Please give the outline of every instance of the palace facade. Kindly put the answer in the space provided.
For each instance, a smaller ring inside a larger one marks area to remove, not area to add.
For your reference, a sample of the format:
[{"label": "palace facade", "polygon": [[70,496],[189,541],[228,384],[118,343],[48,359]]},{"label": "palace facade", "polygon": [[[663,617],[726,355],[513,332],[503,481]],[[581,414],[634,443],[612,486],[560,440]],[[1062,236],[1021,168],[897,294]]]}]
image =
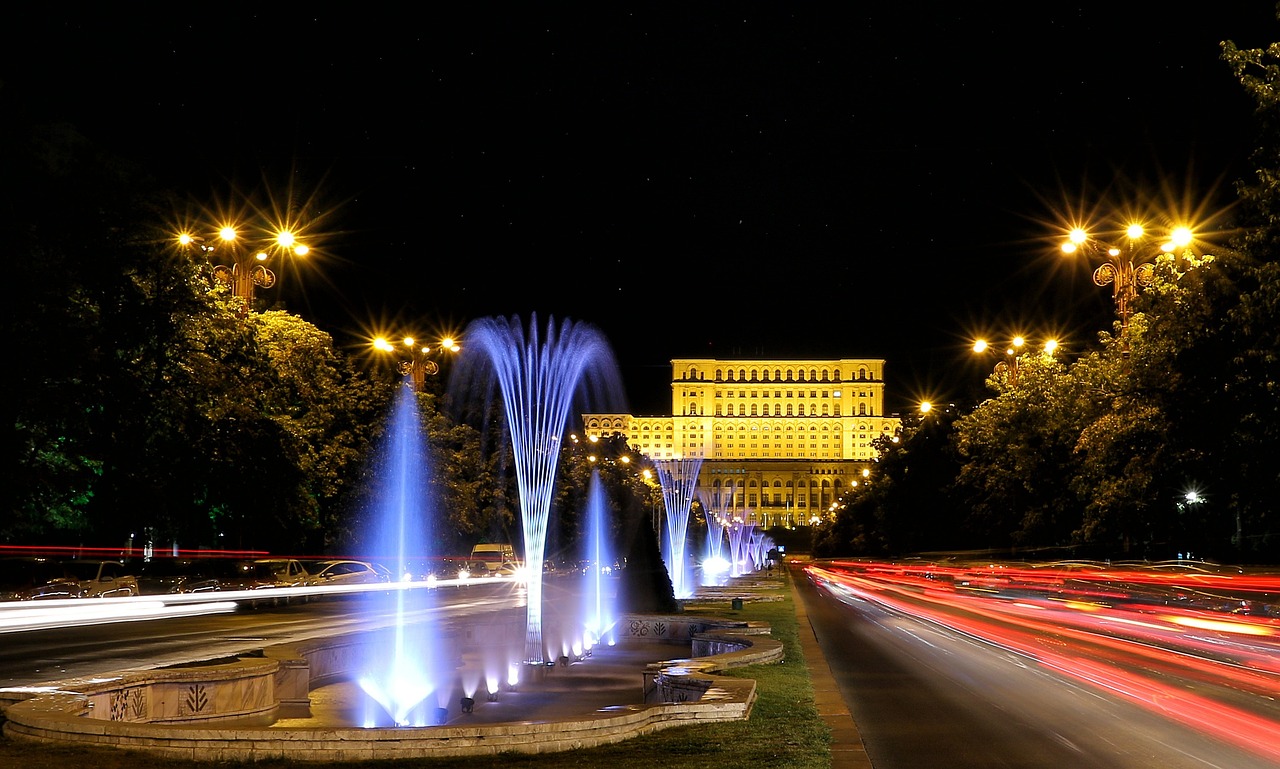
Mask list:
[{"label": "palace facade", "polygon": [[583,414],[584,431],[588,437],[620,435],[651,460],[702,460],[695,495],[715,514],[737,517],[761,527],[801,525],[822,514],[843,490],[864,480],[878,454],[872,442],[879,437],[892,438],[899,430],[901,420],[884,414],[884,360],[873,359],[801,360],[673,359],[672,416],[636,416],[628,414]]}]

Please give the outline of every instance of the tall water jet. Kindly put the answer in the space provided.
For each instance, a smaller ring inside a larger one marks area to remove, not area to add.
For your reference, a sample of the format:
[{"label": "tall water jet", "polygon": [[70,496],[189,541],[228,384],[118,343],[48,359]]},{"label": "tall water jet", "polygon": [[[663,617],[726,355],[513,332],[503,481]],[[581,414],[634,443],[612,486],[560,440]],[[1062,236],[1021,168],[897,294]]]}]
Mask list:
[{"label": "tall water jet", "polygon": [[753,570],[758,570],[764,565],[764,547],[763,543],[767,535],[761,530],[757,528],[751,534],[748,551],[748,561],[752,566]]},{"label": "tall water jet", "polygon": [[726,515],[723,509],[709,508],[706,515],[708,528],[705,552],[702,560],[701,579],[703,585],[711,585],[718,584],[727,573],[729,569],[729,562],[724,556],[724,552],[726,537]]},{"label": "tall water jet", "polygon": [[728,527],[731,561],[730,576],[737,577],[742,576],[744,563],[746,556],[746,549],[749,544],[751,531],[755,525],[741,520],[734,520]]},{"label": "tall water jet", "polygon": [[[423,436],[415,392],[408,385],[397,388],[382,452],[378,455],[369,510],[372,519],[366,551],[377,556],[399,581],[416,564],[429,558],[429,529],[430,511],[429,458]],[[389,718],[394,725],[427,726],[436,710],[435,698],[430,697],[447,677],[438,643],[424,623],[407,621],[410,616],[429,607],[431,592],[424,589],[392,589],[385,593],[368,593],[365,599],[383,606],[390,601],[395,623],[379,632],[377,652],[362,662],[358,684],[383,712],[367,711],[363,722],[368,726],[381,726]]]},{"label": "tall water jet", "polygon": [[596,644],[611,635],[616,620],[607,591],[606,580],[612,569],[613,560],[612,551],[608,544],[608,530],[606,516],[608,507],[606,495],[598,470],[593,468],[588,491],[586,513],[587,522],[584,552],[584,560],[589,563],[586,588],[583,592],[584,604],[584,646],[588,651]]},{"label": "tall water jet", "polygon": [[559,325],[551,318],[541,336],[535,314],[526,329],[518,317],[473,320],[465,333],[469,343],[458,370],[470,372],[479,353],[489,365],[501,393],[506,426],[511,438],[521,513],[527,592],[525,663],[543,663],[545,658],[542,630],[542,584],[546,534],[556,470],[569,413],[580,386],[586,386],[585,401],[602,401],[607,408],[621,400],[620,380],[614,355],[604,336],[591,325],[564,320]]},{"label": "tall water jet", "polygon": [[701,458],[681,458],[672,460],[660,460],[656,462],[667,518],[667,538],[664,544],[664,555],[676,598],[687,598],[693,595],[694,588],[686,546],[688,519],[702,462]]}]

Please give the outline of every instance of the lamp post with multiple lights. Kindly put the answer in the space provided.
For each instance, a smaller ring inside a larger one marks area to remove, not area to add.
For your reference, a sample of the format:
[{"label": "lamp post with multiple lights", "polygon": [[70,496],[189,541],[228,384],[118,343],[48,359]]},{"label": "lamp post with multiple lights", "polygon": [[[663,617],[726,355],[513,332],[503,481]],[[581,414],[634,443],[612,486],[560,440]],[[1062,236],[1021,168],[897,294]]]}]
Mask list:
[{"label": "lamp post with multiple lights", "polygon": [[397,369],[400,374],[409,378],[411,385],[416,392],[423,392],[426,377],[436,375],[440,369],[439,363],[434,359],[445,353],[457,353],[461,347],[453,338],[444,338],[435,346],[418,344],[414,337],[407,336],[402,339],[400,344],[394,344],[382,337],[375,339],[373,345],[377,350],[398,355]]},{"label": "lamp post with multiple lights", "polygon": [[256,288],[269,289],[277,283],[276,273],[266,265],[275,256],[287,255],[305,256],[310,249],[298,241],[294,233],[287,229],[278,229],[267,238],[246,242],[234,225],[222,225],[216,234],[208,238],[188,232],[178,234],[178,243],[187,248],[198,248],[213,265],[212,272],[214,280],[230,288],[234,297],[240,300],[244,312],[251,311]]},{"label": "lamp post with multiple lights", "polygon": [[1093,271],[1093,282],[1099,286],[1112,285],[1116,311],[1121,323],[1120,331],[1123,355],[1129,353],[1126,337],[1131,311],[1131,303],[1136,298],[1138,289],[1148,287],[1154,282],[1155,272],[1154,259],[1163,254],[1171,254],[1189,248],[1195,239],[1192,229],[1184,226],[1173,227],[1161,237],[1152,237],[1142,224],[1130,224],[1125,228],[1124,238],[1114,244],[1095,238],[1082,228],[1072,229],[1061,248],[1064,254],[1072,255],[1080,252],[1104,258],[1104,262]]},{"label": "lamp post with multiple lights", "polygon": [[[994,373],[1011,387],[1017,387],[1019,375],[1019,359],[1027,342],[1023,336],[1015,336],[1010,342],[1009,346],[1003,351],[1003,358],[995,364]],[[990,352],[998,354],[989,344],[986,340],[980,339],[973,344],[973,351],[980,354]],[[1044,343],[1041,352],[1047,356],[1051,356],[1056,350],[1059,343],[1051,338]]]}]

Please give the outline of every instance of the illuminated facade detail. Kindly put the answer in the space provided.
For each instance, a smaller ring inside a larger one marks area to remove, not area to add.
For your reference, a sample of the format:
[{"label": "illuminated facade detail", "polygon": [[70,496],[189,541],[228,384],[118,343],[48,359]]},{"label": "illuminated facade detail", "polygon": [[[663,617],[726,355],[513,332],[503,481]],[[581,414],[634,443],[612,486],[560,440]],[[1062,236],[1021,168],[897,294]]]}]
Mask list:
[{"label": "illuminated facade detail", "polygon": [[884,360],[874,359],[801,360],[726,360],[720,359],[672,359],[672,415],[583,414],[583,427],[588,436],[624,435],[630,446],[653,460],[702,458],[697,495],[712,506],[738,512],[748,521],[764,527],[801,525],[828,507],[878,456],[872,441],[897,434],[901,420],[884,414]]}]

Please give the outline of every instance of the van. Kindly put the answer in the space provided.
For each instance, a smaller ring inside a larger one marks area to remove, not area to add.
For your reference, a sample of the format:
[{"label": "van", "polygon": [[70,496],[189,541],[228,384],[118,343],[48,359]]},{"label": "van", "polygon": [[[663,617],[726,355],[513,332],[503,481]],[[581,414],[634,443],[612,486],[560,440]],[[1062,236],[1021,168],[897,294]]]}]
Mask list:
[{"label": "van", "polygon": [[516,564],[516,556],[512,546],[505,544],[483,543],[474,546],[470,558],[473,575],[484,576],[475,574],[479,568],[483,568],[491,574],[498,572],[503,566]]}]

